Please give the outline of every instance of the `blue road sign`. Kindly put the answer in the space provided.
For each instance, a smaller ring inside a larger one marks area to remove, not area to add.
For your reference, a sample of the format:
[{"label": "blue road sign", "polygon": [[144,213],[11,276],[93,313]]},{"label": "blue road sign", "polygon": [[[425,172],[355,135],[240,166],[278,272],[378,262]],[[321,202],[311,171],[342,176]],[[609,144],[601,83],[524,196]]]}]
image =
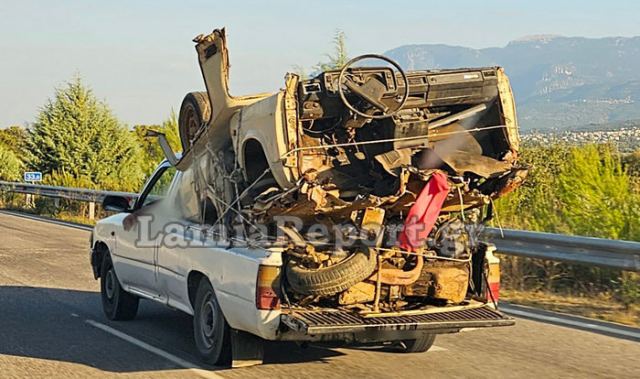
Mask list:
[{"label": "blue road sign", "polygon": [[24,172],[23,177],[25,182],[31,182],[42,181],[42,173],[40,172]]}]

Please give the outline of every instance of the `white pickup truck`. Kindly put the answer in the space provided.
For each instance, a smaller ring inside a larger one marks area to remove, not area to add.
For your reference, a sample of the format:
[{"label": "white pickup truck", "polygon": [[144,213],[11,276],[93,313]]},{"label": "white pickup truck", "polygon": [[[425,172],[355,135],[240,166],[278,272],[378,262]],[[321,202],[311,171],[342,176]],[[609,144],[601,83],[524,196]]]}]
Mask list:
[{"label": "white pickup truck", "polygon": [[[233,361],[234,366],[262,361],[262,340],[317,341],[339,341],[363,343],[398,342],[405,352],[426,351],[432,344],[436,334],[456,332],[465,327],[505,326],[513,324],[513,320],[496,311],[490,303],[474,302],[452,307],[436,307],[419,311],[407,311],[369,317],[346,311],[316,307],[304,308],[283,304],[279,297],[278,279],[283,263],[281,250],[234,246],[233,237],[225,241],[211,234],[207,223],[190,222],[187,216],[192,195],[183,190],[192,179],[165,161],[155,171],[131,207],[127,198],[108,196],[103,203],[105,209],[120,212],[97,222],[92,235],[91,262],[95,277],[101,279],[101,293],[104,312],[110,320],[129,320],[135,317],[140,299],[150,299],[193,315],[195,344],[204,361],[214,364],[229,365]],[[495,265],[496,258],[487,250],[484,260]]]},{"label": "white pickup truck", "polygon": [[114,321],[134,318],[140,298],[155,300],[194,316],[195,343],[202,358],[209,363],[238,365],[262,360],[262,340],[374,343],[394,342],[408,352],[424,352],[433,344],[435,334],[456,332],[467,327],[505,326],[515,323],[496,309],[499,292],[499,261],[480,237],[481,227],[493,217],[493,201],[519,187],[528,170],[518,163],[518,128],[512,91],[504,69],[497,67],[405,71],[390,58],[369,54],[354,58],[340,69],[327,70],[307,79],[288,73],[284,87],[275,93],[233,97],[228,88],[229,59],[224,28],[194,39],[206,91],[186,94],[178,119],[183,155],[176,157],[163,136],[157,133],[167,160],[158,167],[136,200],[111,195],[104,199],[103,208],[118,213],[97,223],[92,240],[92,265],[96,279],[100,277],[105,314]]}]

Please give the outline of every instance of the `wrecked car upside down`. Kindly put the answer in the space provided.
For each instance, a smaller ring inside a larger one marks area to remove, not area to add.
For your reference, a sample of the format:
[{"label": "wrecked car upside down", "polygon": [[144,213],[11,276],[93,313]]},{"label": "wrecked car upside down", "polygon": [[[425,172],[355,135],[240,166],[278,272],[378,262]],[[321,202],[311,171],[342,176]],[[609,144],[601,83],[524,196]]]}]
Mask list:
[{"label": "wrecked car upside down", "polygon": [[[228,92],[228,55],[224,30],[195,38],[199,62],[208,92],[188,94],[181,107],[179,122],[184,154],[175,166],[193,177],[192,213],[231,239],[267,249],[281,249],[284,267],[270,283],[276,302],[286,308],[342,308],[365,314],[375,314],[423,310],[431,308],[497,301],[497,265],[489,247],[477,238],[483,224],[492,217],[493,200],[518,187],[526,177],[526,169],[517,164],[519,139],[514,102],[508,78],[500,67],[428,71],[405,71],[387,57],[375,55],[358,56],[339,69],[322,72],[307,80],[287,73],[283,89],[274,94],[233,97]],[[359,64],[365,60],[377,60],[378,66]]]}]

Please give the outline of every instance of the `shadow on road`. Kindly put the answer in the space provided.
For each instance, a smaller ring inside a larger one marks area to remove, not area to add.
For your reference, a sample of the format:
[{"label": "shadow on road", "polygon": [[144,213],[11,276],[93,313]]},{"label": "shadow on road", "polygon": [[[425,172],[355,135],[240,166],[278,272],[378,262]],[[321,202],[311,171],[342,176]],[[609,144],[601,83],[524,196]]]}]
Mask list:
[{"label": "shadow on road", "polygon": [[336,350],[325,347],[314,346],[302,347],[297,344],[289,342],[266,342],[265,349],[264,364],[290,364],[308,362],[308,361],[323,362],[333,357],[344,355],[344,354]]},{"label": "shadow on road", "polygon": [[[113,336],[86,323],[86,318],[95,320],[193,363],[200,365],[192,340],[191,316],[148,301],[142,301],[137,319],[127,322],[108,322],[102,314],[99,292],[50,288],[15,286],[0,286],[0,355],[25,357],[80,364],[110,372],[131,372],[176,369],[175,365],[167,360]],[[265,345],[265,364],[279,364],[302,363],[309,361],[322,361],[344,354],[333,349],[318,347],[301,348],[296,343],[280,342],[270,342]]]}]

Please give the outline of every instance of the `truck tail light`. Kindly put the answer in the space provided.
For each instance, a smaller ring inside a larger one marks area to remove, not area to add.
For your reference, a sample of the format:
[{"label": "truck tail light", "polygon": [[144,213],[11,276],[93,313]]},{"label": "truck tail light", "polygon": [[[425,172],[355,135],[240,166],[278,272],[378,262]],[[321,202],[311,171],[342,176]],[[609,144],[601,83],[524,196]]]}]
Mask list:
[{"label": "truck tail light", "polygon": [[279,280],[280,268],[276,266],[272,266],[260,265],[258,271],[256,289],[256,305],[259,310],[271,310],[280,309],[279,288],[280,283]]},{"label": "truck tail light", "polygon": [[485,260],[487,264],[488,269],[487,274],[488,290],[486,295],[487,301],[493,301],[497,304],[499,299],[500,285],[500,259],[496,257],[493,253],[495,250],[495,245],[488,245],[485,254]]}]

